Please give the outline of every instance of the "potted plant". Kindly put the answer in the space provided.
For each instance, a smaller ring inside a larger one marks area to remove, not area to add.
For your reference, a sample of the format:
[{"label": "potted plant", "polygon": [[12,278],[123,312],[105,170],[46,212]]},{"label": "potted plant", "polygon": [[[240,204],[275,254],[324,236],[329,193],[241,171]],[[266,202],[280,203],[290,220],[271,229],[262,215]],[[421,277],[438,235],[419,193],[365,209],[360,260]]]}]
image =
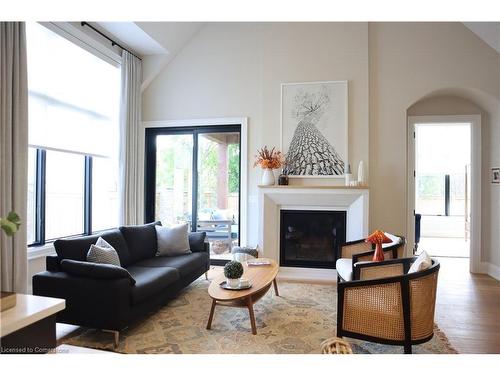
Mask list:
[{"label": "potted plant", "polygon": [[224,267],[224,275],[226,278],[226,283],[228,287],[234,288],[238,287],[240,283],[240,279],[244,272],[244,271],[243,267],[241,263],[237,261],[229,261]]},{"label": "potted plant", "polygon": [[270,150],[265,146],[260,149],[255,157],[254,167],[259,166],[263,169],[262,181],[261,184],[266,186],[270,185],[274,185],[275,181],[273,170],[282,167],[284,164],[284,156],[282,152],[274,148],[274,147]]}]

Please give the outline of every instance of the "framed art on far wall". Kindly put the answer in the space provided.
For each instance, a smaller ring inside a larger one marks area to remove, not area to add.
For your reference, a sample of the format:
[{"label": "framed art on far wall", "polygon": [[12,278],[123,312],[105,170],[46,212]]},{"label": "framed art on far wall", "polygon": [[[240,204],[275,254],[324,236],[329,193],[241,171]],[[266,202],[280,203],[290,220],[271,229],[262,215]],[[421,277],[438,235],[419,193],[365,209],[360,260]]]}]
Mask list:
[{"label": "framed art on far wall", "polygon": [[500,184],[500,168],[492,168],[491,171],[491,183],[494,184]]},{"label": "framed art on far wall", "polygon": [[324,82],[284,83],[281,87],[281,149],[286,155],[286,162],[284,173],[291,177],[317,177],[344,178],[344,173],[348,163],[348,81],[326,81]]}]

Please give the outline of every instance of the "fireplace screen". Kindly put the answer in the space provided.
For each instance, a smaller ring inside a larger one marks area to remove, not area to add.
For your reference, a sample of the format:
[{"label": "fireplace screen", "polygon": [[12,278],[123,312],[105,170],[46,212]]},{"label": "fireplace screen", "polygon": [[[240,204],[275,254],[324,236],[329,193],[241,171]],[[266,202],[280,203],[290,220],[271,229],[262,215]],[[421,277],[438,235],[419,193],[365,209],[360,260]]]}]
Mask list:
[{"label": "fireplace screen", "polygon": [[346,232],[346,211],[322,211],[300,210],[281,210],[280,215],[280,265],[292,267],[329,268],[335,268],[339,245],[345,242]]}]

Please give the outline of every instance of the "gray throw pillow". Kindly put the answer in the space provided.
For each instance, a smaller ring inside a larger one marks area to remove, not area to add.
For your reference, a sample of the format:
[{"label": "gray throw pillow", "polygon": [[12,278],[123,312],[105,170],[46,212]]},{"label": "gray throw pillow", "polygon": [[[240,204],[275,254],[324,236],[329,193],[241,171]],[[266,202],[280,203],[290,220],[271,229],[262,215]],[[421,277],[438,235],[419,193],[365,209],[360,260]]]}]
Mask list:
[{"label": "gray throw pillow", "polygon": [[103,264],[109,264],[121,267],[121,265],[118,254],[114,248],[107,242],[101,237],[99,237],[95,245],[93,244],[91,245],[86,258],[88,262],[98,263]]},{"label": "gray throw pillow", "polygon": [[157,256],[171,256],[191,253],[188,237],[188,223],[179,225],[171,227],[155,226],[157,237]]}]

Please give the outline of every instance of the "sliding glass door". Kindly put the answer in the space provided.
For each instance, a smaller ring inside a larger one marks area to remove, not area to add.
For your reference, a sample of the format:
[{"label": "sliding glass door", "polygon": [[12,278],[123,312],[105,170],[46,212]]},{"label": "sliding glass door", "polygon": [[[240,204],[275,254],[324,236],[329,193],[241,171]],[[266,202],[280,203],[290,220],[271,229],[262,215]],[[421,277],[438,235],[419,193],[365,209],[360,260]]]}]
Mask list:
[{"label": "sliding glass door", "polygon": [[151,128],[146,130],[146,221],[162,220],[163,225],[168,226],[188,222],[192,231],[203,231],[207,233],[207,240],[210,244],[212,263],[219,264],[231,259],[231,248],[239,244],[240,230],[240,171],[241,167],[240,148],[240,126],[236,125],[186,128]]}]

